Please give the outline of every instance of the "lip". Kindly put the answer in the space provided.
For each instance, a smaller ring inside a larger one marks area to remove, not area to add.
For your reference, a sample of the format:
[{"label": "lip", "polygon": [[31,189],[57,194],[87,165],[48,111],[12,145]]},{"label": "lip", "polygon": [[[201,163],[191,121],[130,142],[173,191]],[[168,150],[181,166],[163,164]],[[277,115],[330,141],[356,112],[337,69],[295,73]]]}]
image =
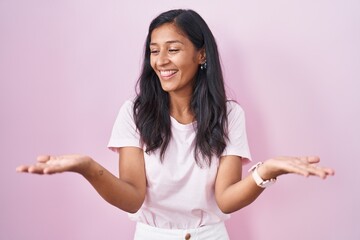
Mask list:
[{"label": "lip", "polygon": [[171,78],[179,71],[175,70],[159,70],[158,73],[159,71],[159,75],[161,78],[166,80]]}]

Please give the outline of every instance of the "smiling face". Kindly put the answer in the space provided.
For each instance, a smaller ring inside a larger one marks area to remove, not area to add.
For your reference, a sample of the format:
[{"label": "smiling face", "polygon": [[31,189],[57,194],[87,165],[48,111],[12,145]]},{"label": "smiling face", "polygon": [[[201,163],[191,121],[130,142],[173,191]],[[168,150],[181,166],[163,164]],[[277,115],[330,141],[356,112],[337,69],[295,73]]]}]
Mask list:
[{"label": "smiling face", "polygon": [[197,50],[190,40],[173,24],[167,23],[169,24],[164,24],[152,31],[150,45],[150,62],[153,69],[156,73],[160,80],[163,90],[171,94],[192,95],[193,87],[193,81],[201,63],[204,62],[205,57],[204,50]]}]

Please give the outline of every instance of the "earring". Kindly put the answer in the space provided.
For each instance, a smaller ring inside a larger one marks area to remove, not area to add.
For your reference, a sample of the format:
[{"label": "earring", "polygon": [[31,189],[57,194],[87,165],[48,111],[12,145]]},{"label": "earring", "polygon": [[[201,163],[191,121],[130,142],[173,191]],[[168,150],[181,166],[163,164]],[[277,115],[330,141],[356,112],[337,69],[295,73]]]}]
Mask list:
[{"label": "earring", "polygon": [[200,69],[202,70],[206,70],[207,67],[207,63],[205,59],[205,62],[200,65]]}]

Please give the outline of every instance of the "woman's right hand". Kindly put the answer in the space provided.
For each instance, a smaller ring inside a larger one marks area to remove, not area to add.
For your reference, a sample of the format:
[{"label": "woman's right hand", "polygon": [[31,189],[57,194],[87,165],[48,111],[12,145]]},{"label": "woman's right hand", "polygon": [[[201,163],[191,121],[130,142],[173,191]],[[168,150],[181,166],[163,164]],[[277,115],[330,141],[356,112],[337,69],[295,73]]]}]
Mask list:
[{"label": "woman's right hand", "polygon": [[37,157],[37,161],[35,164],[27,165],[21,165],[16,168],[16,172],[21,172],[37,174],[52,174],[66,172],[76,172],[81,174],[85,173],[90,165],[92,160],[90,157],[82,155],[68,155],[56,156],[42,155]]}]

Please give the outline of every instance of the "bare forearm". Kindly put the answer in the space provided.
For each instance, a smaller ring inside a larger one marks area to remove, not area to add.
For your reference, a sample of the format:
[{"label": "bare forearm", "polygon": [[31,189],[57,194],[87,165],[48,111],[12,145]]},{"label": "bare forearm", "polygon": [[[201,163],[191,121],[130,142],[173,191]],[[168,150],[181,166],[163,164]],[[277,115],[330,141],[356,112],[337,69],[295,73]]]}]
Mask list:
[{"label": "bare forearm", "polygon": [[86,171],[80,173],[90,182],[90,183],[104,200],[117,207],[127,212],[133,213],[137,211],[141,206],[144,200],[143,194],[134,186],[122,180],[115,176],[110,172],[102,166],[93,160],[90,160]]},{"label": "bare forearm", "polygon": [[223,192],[218,200],[218,204],[220,209],[225,213],[231,213],[236,211],[250,204],[262,193],[264,189],[256,185],[251,175],[251,174],[242,180],[237,182],[230,186]]},{"label": "bare forearm", "polygon": [[[146,180],[143,165],[143,159],[140,157],[142,153],[139,149],[138,154],[128,163],[133,163],[128,166],[124,165],[125,172],[123,172],[123,179],[118,178],[88,156],[75,154],[55,156],[45,155],[38,156],[36,164],[26,165],[21,165],[16,168],[16,172],[21,172],[41,175],[46,174],[54,174],[66,172],[75,172],[84,176],[104,199],[111,204],[127,212],[135,213],[140,208],[145,198],[146,186]],[[131,172],[130,177],[125,175],[127,172]],[[141,161],[133,161],[135,160],[140,158]]]},{"label": "bare forearm", "polygon": [[[325,168],[314,165],[320,161],[318,157],[279,157],[270,159],[259,165],[255,171],[261,179],[266,180],[274,179],[283,174],[293,173],[305,176],[317,176],[323,178],[334,175],[334,170],[329,168]],[[263,192],[264,188],[260,187],[256,184],[252,175],[250,174],[245,179],[236,181],[229,184],[218,191],[217,196],[217,201],[220,209],[227,214],[238,210],[250,204]],[[222,168],[229,171],[229,165]]]}]

